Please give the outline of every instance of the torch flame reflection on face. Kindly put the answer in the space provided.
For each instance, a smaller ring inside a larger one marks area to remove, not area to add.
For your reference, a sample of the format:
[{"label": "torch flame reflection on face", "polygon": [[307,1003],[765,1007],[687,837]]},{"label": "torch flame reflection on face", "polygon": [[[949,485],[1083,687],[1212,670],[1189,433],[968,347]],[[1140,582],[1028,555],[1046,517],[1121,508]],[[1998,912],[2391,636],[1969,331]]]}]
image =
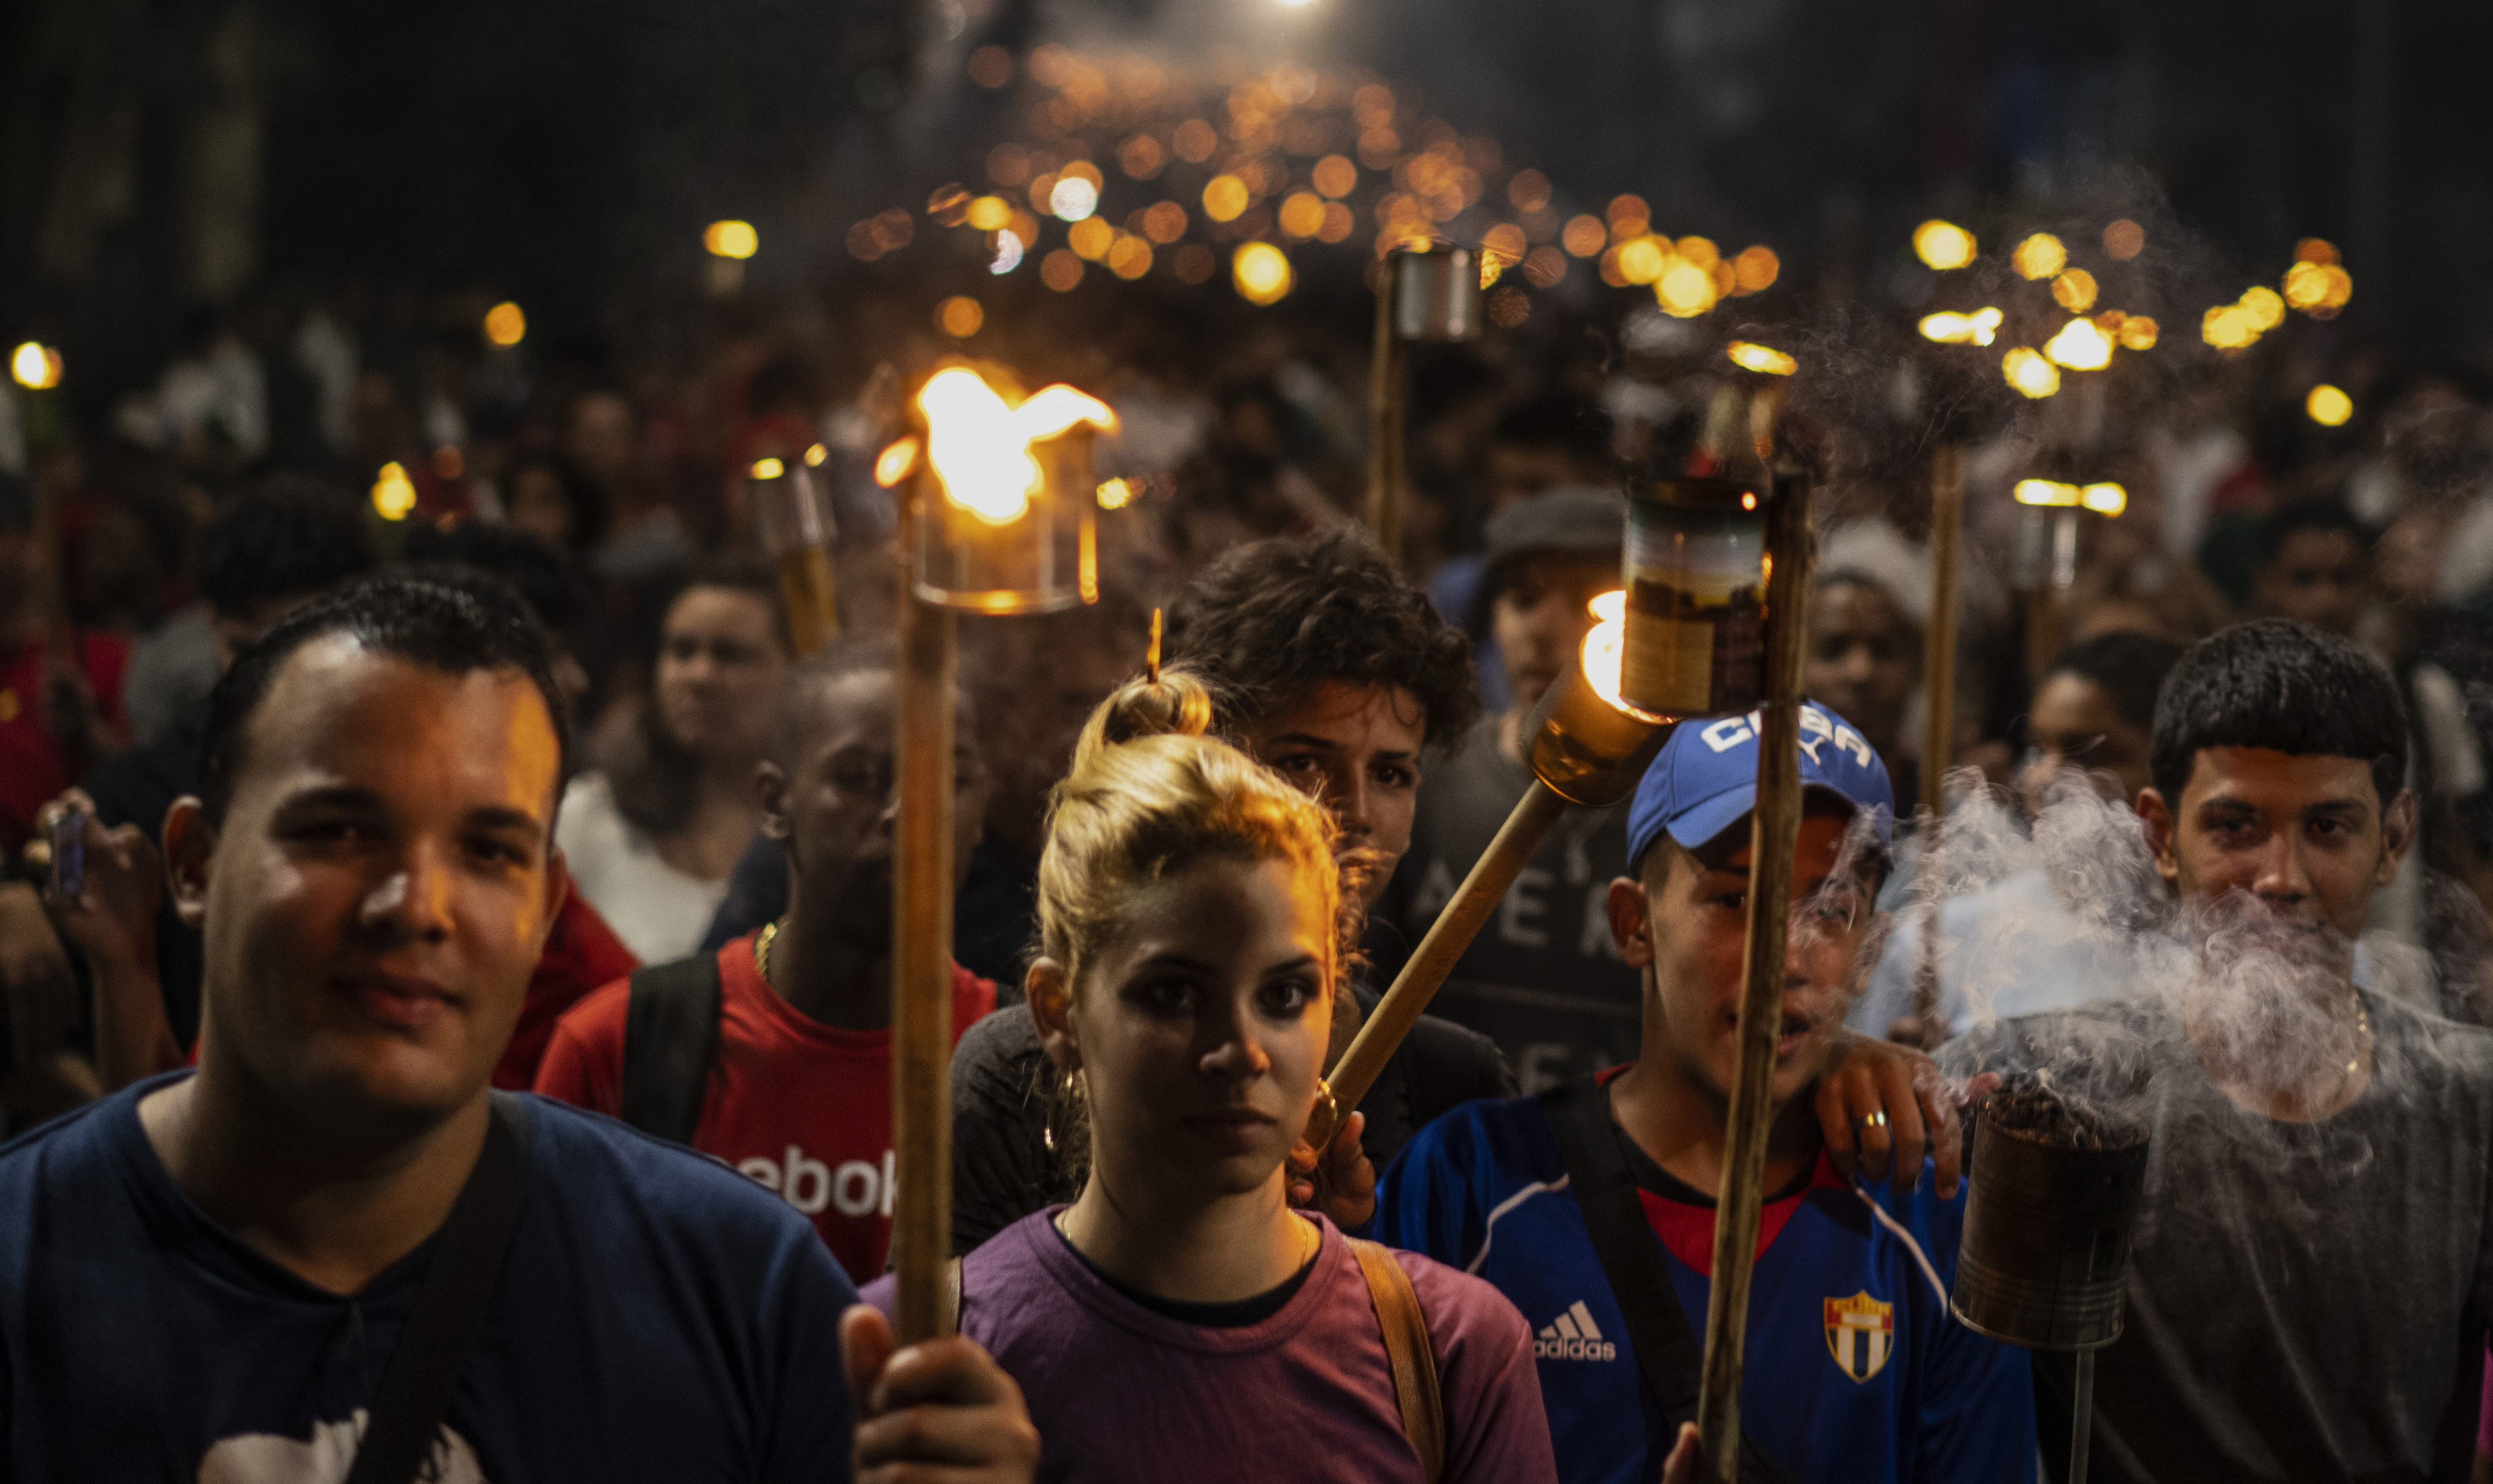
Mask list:
[{"label": "torch flame reflection on face", "polygon": [[1032,494],[1041,487],[1042,472],[1029,452],[1031,443],[1057,436],[1085,422],[1104,431],[1117,428],[1117,417],[1107,405],[1063,383],[1045,388],[1014,408],[971,369],[954,367],[937,373],[918,394],[918,405],[928,421],[927,458],[950,498],[989,523],[1004,526],[1028,512]]}]

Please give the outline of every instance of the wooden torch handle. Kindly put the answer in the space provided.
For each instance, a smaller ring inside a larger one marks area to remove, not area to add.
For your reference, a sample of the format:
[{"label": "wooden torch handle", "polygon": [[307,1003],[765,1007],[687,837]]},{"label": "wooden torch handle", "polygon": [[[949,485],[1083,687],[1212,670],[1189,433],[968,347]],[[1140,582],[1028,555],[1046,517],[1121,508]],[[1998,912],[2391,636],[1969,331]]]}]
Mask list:
[{"label": "wooden torch handle", "polygon": [[950,1253],[951,1123],[948,1073],[952,1040],[951,959],[953,892],[955,614],[917,596],[906,553],[900,567],[894,923],[891,1033],[893,1131],[892,1252],[896,1273],[895,1331],[903,1346],[944,1336],[951,1330],[944,1284]]},{"label": "wooden torch handle", "polygon": [[1442,910],[1326,1081],[1333,1100],[1319,1100],[1305,1136],[1319,1153],[1329,1144],[1342,1118],[1358,1106],[1383,1068],[1565,809],[1566,800],[1537,777]]},{"label": "wooden torch handle", "polygon": [[1367,521],[1377,543],[1397,569],[1400,565],[1400,489],[1403,482],[1404,447],[1404,411],[1407,386],[1406,348],[1394,331],[1393,315],[1397,265],[1393,253],[1379,263],[1380,277],[1376,299],[1369,392],[1369,442]]},{"label": "wooden torch handle", "polygon": [[[1953,748],[1964,489],[1962,449],[1951,443],[1937,449],[1933,464],[1931,543],[1932,566],[1932,611],[1925,637],[1924,683],[1928,720],[1920,762],[1920,806],[1931,813],[1933,823],[1922,845],[1924,880],[1937,884],[1937,819],[1946,814],[1945,778]],[[1927,1043],[1939,1012],[1937,895],[1933,891],[1919,912],[1920,942],[1914,966],[1913,1016]]]},{"label": "wooden torch handle", "polygon": [[1760,1217],[1774,1053],[1782,1017],[1787,936],[1801,804],[1798,766],[1798,719],[1811,546],[1808,482],[1782,477],[1767,525],[1768,579],[1764,687],[1757,728],[1758,763],[1743,987],[1737,1024],[1737,1055],[1716,1227],[1697,1421],[1706,1466],[1725,1484],[1737,1481],[1741,1437],[1739,1396],[1751,1279]]}]

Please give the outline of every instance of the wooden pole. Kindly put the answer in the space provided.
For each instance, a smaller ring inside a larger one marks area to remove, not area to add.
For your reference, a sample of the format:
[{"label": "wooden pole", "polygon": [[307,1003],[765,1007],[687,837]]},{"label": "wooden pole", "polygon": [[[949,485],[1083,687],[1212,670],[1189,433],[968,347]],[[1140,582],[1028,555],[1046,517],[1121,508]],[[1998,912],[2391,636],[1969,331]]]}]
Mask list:
[{"label": "wooden pole", "polygon": [[1706,1465],[1724,1484],[1737,1484],[1741,1438],[1739,1396],[1751,1279],[1760,1219],[1774,1052],[1782,1018],[1787,936],[1800,813],[1798,716],[1811,548],[1808,481],[1796,475],[1780,475],[1767,527],[1768,580],[1764,683],[1758,721],[1758,772],[1753,824],[1751,885],[1735,1076],[1730,1094],[1723,1184],[1719,1195],[1697,1421]]},{"label": "wooden pole", "polygon": [[[949,1333],[944,1283],[950,1255],[951,1128],[948,1070],[952,1046],[951,989],[954,705],[956,670],[955,614],[916,595],[905,541],[899,570],[898,812],[894,846],[893,994],[891,1026],[893,1137],[892,1256],[896,1273],[895,1331],[903,1346]],[[941,498],[929,480],[920,482],[917,499]]]},{"label": "wooden pole", "polygon": [[1304,1137],[1320,1152],[1330,1143],[1341,1119],[1359,1104],[1392,1055],[1566,808],[1567,801],[1537,777],[1474,865],[1326,1080],[1332,1101],[1319,1100]]},{"label": "wooden pole", "polygon": [[1380,548],[1397,568],[1401,565],[1400,493],[1404,476],[1404,416],[1407,389],[1407,348],[1394,331],[1394,306],[1397,267],[1397,254],[1391,252],[1380,262],[1375,306],[1369,391],[1369,437],[1367,521]]},{"label": "wooden pole", "polygon": [[[1928,721],[1920,763],[1920,806],[1929,812],[1930,823],[1921,845],[1924,878],[1936,885],[1940,821],[1946,813],[1945,777],[1953,747],[1964,490],[1962,450],[1953,443],[1940,446],[1934,459],[1930,548],[1932,559],[1932,610],[1925,637],[1924,682]],[[1920,944],[1915,965],[1913,1014],[1926,1045],[1931,1043],[1940,1005],[1938,971],[1938,900],[1936,890],[1928,893],[1919,915]]]}]

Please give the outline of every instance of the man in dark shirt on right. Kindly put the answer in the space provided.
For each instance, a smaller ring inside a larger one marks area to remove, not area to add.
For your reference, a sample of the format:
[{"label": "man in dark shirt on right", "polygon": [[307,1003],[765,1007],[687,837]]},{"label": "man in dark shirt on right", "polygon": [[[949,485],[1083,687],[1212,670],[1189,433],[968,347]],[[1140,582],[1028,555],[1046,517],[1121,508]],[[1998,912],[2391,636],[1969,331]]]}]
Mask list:
[{"label": "man in dark shirt on right", "polygon": [[[2415,831],[2403,708],[2390,675],[2349,640],[2300,623],[2264,619],[2200,641],[2175,666],[2156,705],[2148,787],[2136,800],[2156,871],[2178,896],[2180,934],[2142,944],[2147,972],[2125,998],[1988,1025],[1942,1050],[1948,1072],[2053,1070],[2060,1083],[2126,1062],[2149,1074],[2139,1110],[2152,1126],[2144,1204],[2133,1232],[2122,1336],[2098,1358],[2091,1447],[2095,1478],[2109,1480],[2467,1479],[2473,1452],[2493,1266],[2493,1034],[2426,1016],[2354,984],[2352,951],[2375,892],[2393,878]],[[2070,1357],[2037,1353],[2038,1410],[2047,1449],[2065,1449]]]}]

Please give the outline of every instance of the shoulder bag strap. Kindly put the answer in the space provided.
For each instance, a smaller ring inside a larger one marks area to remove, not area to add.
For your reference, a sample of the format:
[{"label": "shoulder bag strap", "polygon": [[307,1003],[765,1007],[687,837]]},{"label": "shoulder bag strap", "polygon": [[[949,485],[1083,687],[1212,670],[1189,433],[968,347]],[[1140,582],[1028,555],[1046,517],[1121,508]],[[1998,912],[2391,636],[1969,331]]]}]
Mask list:
[{"label": "shoulder bag strap", "polygon": [[718,1035],[722,990],[717,955],[700,954],[690,958],[636,970],[630,975],[619,1112],[624,1122],[654,1136],[689,1145],[697,1128]]},{"label": "shoulder bag strap", "polygon": [[476,1333],[480,1328],[512,1242],[526,1195],[528,1151],[526,1104],[516,1094],[496,1091],[482,1153],[434,1241],[435,1249],[409,1318],[387,1362],[345,1484],[411,1484],[435,1450]]},{"label": "shoulder bag strap", "polygon": [[[1540,1095],[1603,1270],[1624,1316],[1638,1368],[1671,1430],[1696,1418],[1701,1383],[1702,1349],[1671,1286],[1660,1242],[1653,1232],[1609,1118],[1607,1091],[1592,1079],[1577,1079]],[[1788,1477],[1743,1429],[1740,1476],[1744,1484],[1783,1484]]]},{"label": "shoulder bag strap", "polygon": [[1377,1242],[1353,1238],[1350,1243],[1358,1260],[1379,1322],[1405,1434],[1417,1451],[1427,1484],[1437,1484],[1445,1471],[1446,1427],[1439,1379],[1426,1317],[1407,1275],[1388,1248]]}]

